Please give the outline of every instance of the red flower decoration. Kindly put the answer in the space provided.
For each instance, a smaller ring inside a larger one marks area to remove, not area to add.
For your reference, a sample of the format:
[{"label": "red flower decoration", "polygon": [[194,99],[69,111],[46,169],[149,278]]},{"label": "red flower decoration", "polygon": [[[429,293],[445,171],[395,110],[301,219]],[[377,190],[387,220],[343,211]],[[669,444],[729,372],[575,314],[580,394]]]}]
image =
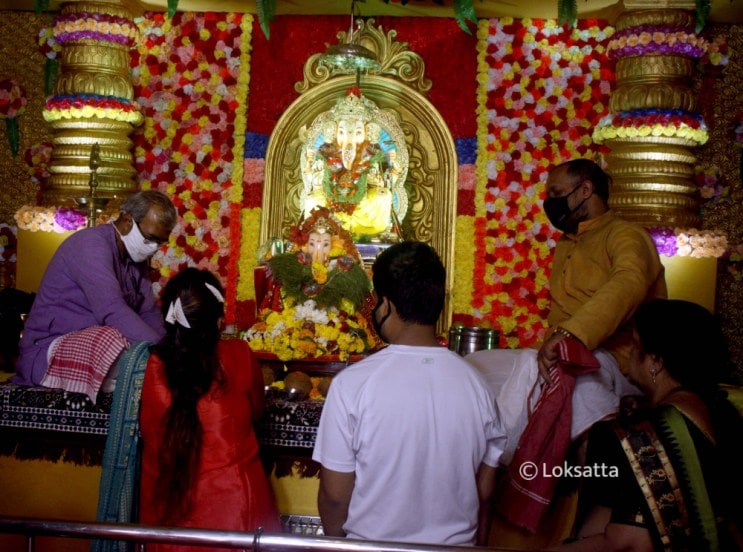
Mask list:
[{"label": "red flower decoration", "polygon": [[14,79],[5,79],[0,81],[0,117],[8,119],[14,119],[23,113],[28,102],[26,97],[24,88],[18,84]]},{"label": "red flower decoration", "polygon": [[312,264],[312,258],[307,252],[303,251],[298,251],[297,254],[297,258],[300,263],[304,265],[308,265]]}]

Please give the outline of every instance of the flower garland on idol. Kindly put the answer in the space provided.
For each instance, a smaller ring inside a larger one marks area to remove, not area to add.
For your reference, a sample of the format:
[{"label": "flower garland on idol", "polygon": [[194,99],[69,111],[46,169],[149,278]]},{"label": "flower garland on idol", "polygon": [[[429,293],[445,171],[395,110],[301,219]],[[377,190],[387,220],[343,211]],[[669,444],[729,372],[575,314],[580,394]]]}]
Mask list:
[{"label": "flower garland on idol", "polygon": [[258,321],[243,334],[253,350],[274,353],[281,361],[326,355],[337,355],[344,361],[349,355],[369,351],[376,343],[369,329],[364,307],[369,305],[371,284],[351,235],[326,207],[314,209],[306,220],[290,229],[290,244],[286,253],[271,254],[275,248],[264,247],[270,257],[266,261],[270,289],[262,303]]},{"label": "flower garland on idol", "polygon": [[[267,261],[270,273],[281,284],[284,294],[300,303],[310,299],[316,300],[320,307],[338,306],[352,313],[361,307],[370,290],[369,277],[364,269],[350,233],[342,227],[340,221],[326,208],[316,208],[300,226],[293,226],[290,230],[291,247],[289,252],[274,256]],[[322,260],[311,253],[314,247],[311,238],[324,236],[329,237],[331,248],[326,259]]]}]

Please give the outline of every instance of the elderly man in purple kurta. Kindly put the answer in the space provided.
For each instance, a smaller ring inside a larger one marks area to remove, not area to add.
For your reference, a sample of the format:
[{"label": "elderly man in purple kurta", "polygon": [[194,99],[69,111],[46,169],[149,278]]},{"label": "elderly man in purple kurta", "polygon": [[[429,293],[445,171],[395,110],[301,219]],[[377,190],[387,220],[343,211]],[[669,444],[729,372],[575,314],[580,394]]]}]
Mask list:
[{"label": "elderly man in purple kurta", "polygon": [[148,259],[167,241],[176,221],[176,210],[169,198],[161,192],[150,190],[133,194],[121,205],[119,217],[112,223],[76,232],[62,243],[48,265],[24,329],[14,382],[21,385],[61,388],[69,391],[86,393],[95,402],[98,390],[111,391],[115,382],[115,367],[117,358],[132,342],[141,341],[157,342],[164,334],[162,315],[156,303],[148,275]]}]

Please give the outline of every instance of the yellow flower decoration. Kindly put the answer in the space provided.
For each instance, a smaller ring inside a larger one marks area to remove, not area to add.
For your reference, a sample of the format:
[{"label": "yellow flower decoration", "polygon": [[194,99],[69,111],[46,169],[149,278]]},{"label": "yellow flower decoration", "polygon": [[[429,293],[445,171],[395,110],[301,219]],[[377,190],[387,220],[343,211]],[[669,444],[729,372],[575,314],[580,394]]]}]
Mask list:
[{"label": "yellow flower decoration", "polygon": [[317,283],[322,285],[326,283],[328,279],[328,270],[326,266],[322,263],[314,261],[311,266],[312,275],[314,279]]}]

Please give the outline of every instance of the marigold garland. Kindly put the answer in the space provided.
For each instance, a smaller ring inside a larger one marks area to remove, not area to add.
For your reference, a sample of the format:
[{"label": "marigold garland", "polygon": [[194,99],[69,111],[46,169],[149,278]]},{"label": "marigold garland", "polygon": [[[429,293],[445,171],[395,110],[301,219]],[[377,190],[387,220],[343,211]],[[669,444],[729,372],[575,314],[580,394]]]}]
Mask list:
[{"label": "marigold garland", "polygon": [[[453,282],[457,284],[452,286],[452,309],[454,313],[471,313],[471,308],[470,304],[473,296],[473,285],[474,257],[470,248],[459,247],[455,249],[454,270]],[[466,216],[458,216],[456,220],[455,236],[474,236],[474,231],[473,226],[474,218]]]},{"label": "marigold garland", "polygon": [[[235,126],[235,144],[233,150],[233,184],[229,189],[230,215],[229,223],[230,249],[229,262],[227,266],[227,275],[226,292],[227,296],[225,318],[226,324],[234,324],[236,320],[236,305],[238,294],[238,286],[240,259],[241,224],[240,215],[243,196],[244,180],[243,163],[239,162],[243,155],[245,140],[248,87],[250,72],[250,48],[243,48],[241,53],[240,68],[237,85],[238,93],[238,107],[236,111]],[[243,34],[248,37],[252,31],[252,16],[244,16],[240,24]]]},{"label": "marigold garland", "polygon": [[365,353],[374,348],[377,344],[364,316],[358,313],[353,315],[336,308],[318,308],[314,300],[309,300],[296,305],[292,301],[288,301],[281,312],[270,312],[250,329],[241,334],[253,351],[266,351],[275,354],[280,360],[285,361],[330,355],[338,356],[341,361],[347,360],[350,355]]},{"label": "marigold garland", "polygon": [[226,295],[225,316],[225,324],[234,324],[236,320],[236,307],[238,268],[240,248],[240,212],[241,208],[239,203],[230,203],[230,218],[229,227],[230,243],[229,247],[230,251],[226,279],[225,291]]},{"label": "marigold garland", "polygon": [[239,271],[239,276],[237,292],[237,301],[244,301],[255,300],[255,293],[254,270],[258,265],[258,259],[255,253],[259,248],[259,243],[261,212],[261,208],[253,208],[251,209],[242,209],[241,221],[242,219]]},{"label": "marigold garland", "polygon": [[[247,128],[247,110],[251,65],[251,59],[250,48],[241,48],[240,63],[237,85],[239,102],[236,111],[234,135],[235,135],[235,145],[233,149],[233,157],[235,161],[233,171],[233,182],[238,183],[230,188],[230,202],[242,205],[245,181],[243,157],[245,146],[245,136]],[[251,37],[253,22],[253,16],[244,16],[240,24],[243,36]],[[240,236],[234,236],[237,240]]]}]

